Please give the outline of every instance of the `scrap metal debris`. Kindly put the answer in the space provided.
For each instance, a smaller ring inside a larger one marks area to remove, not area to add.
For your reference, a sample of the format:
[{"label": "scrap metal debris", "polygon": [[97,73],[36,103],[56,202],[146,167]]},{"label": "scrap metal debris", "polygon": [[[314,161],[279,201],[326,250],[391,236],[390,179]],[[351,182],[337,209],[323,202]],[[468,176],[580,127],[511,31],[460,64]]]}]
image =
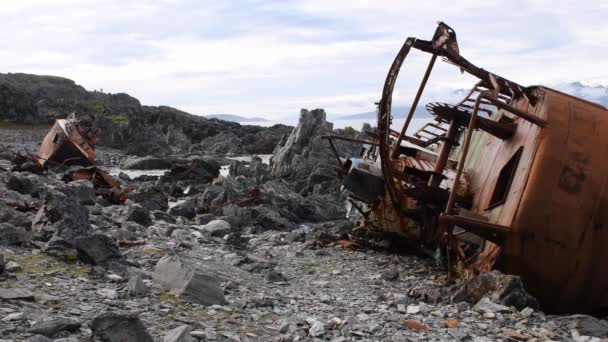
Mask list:
[{"label": "scrap metal debris", "polygon": [[[73,166],[62,176],[65,183],[79,180],[89,180],[93,185],[97,194],[114,204],[124,204],[127,199],[128,190],[121,188],[120,183],[110,176],[108,172],[95,165],[95,147],[100,129],[83,126],[73,112],[67,119],[58,119],[42,141],[38,156],[26,151],[27,155],[18,154],[14,161],[16,170],[41,173],[50,168],[61,166]],[[75,166],[85,166],[80,168]]]},{"label": "scrap metal debris", "polygon": [[[523,86],[474,65],[460,55],[455,31],[440,21],[432,41],[408,37],[389,69],[377,111],[377,127],[371,131],[360,158],[343,159],[335,152],[344,188],[349,191],[349,205],[359,213],[361,223],[358,230],[396,233],[427,248],[446,261],[450,275],[454,269],[465,270],[472,274],[498,269],[521,277],[527,289],[540,300],[545,310],[556,312],[598,312],[608,309],[608,276],[604,269],[608,251],[604,246],[608,243],[608,192],[604,185],[608,180],[608,161],[605,156],[608,138],[603,132],[608,131],[608,110],[600,105],[542,86]],[[438,57],[480,80],[458,104],[430,103],[425,107],[436,119],[409,136],[408,129]],[[415,50],[431,54],[430,61],[402,127],[393,130],[392,98],[397,78],[408,54]],[[330,142],[339,137],[327,136]]]}]

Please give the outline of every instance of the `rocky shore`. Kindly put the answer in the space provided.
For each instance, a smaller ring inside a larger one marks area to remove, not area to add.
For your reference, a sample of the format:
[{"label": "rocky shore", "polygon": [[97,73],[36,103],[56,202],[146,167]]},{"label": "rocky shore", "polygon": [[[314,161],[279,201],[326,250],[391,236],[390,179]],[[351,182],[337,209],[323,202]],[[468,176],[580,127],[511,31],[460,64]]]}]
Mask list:
[{"label": "rocky shore", "polygon": [[[144,157],[105,147],[98,149],[99,163],[127,170],[167,169],[161,176],[144,175],[133,178],[122,172],[117,178],[130,193],[126,205],[113,205],[97,195],[90,181],[64,182],[62,167],[40,174],[20,170],[11,162],[16,152],[35,151],[41,134],[31,131],[0,130],[0,341],[419,341],[603,341],[608,334],[608,322],[598,317],[580,315],[554,316],[545,314],[518,278],[492,272],[464,283],[447,281],[446,273],[433,259],[417,256],[410,250],[391,248],[392,240],[359,241],[352,236],[353,223],[347,220],[340,184],[333,169],[335,158],[321,135],[329,133],[348,135],[353,133],[333,130],[322,110],[302,111],[299,125],[275,144],[270,166],[255,156],[248,162],[230,160],[219,156],[231,152],[219,149],[210,154],[196,148]],[[346,143],[336,145],[343,155],[356,154],[359,148]],[[219,169],[226,164],[230,175],[222,176]],[[229,138],[217,136],[217,145]]]}]

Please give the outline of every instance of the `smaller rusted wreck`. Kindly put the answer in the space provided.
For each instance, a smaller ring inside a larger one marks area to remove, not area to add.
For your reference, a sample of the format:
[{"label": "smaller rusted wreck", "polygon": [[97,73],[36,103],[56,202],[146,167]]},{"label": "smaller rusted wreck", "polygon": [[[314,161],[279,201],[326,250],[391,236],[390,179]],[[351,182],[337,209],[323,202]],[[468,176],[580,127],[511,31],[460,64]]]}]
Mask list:
[{"label": "smaller rusted wreck", "polygon": [[[38,155],[30,155],[28,159],[33,162],[42,171],[50,168],[67,167],[63,177],[64,181],[68,182],[80,180],[88,180],[94,185],[97,194],[107,199],[110,203],[119,204],[125,203],[127,199],[127,190],[121,188],[120,183],[113,178],[108,172],[96,165],[95,148],[98,139],[99,129],[82,124],[73,112],[67,119],[57,119],[43,140]],[[18,159],[25,160],[22,156]]]},{"label": "smaller rusted wreck", "polygon": [[[433,251],[440,251],[448,261],[448,269],[465,269],[470,275],[495,269],[520,276],[528,290],[541,301],[542,309],[553,312],[605,313],[608,308],[608,247],[608,159],[605,155],[608,148],[608,110],[602,106],[543,86],[524,86],[476,66],[461,56],[454,30],[444,23],[440,23],[431,41],[408,37],[389,70],[377,111],[377,126],[363,143],[366,147],[358,159],[340,159],[337,167],[354,208],[360,212],[361,224],[358,230],[396,233]],[[436,119],[411,135],[406,133],[438,57],[477,78],[478,82],[459,103],[430,103],[425,107]],[[403,126],[393,129],[392,97],[397,78],[407,56],[412,51],[428,52],[430,60]]]}]

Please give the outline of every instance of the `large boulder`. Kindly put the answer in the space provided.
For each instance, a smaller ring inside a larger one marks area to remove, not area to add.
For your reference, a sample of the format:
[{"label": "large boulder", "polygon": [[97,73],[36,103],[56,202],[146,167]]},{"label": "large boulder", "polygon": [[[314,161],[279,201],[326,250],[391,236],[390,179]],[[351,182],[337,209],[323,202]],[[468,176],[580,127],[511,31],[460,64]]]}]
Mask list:
[{"label": "large boulder", "polygon": [[100,315],[94,318],[90,325],[93,335],[98,337],[107,342],[154,342],[154,340],[145,327],[137,315],[131,313],[121,312],[109,312]]},{"label": "large boulder", "polygon": [[608,337],[608,321],[600,319],[590,316],[577,314],[575,315],[556,317],[555,320],[562,328],[569,332],[576,329],[581,336],[589,336],[601,338],[605,338]]},{"label": "large boulder", "polygon": [[526,291],[520,277],[512,275],[506,275],[497,270],[478,275],[469,280],[464,282],[460,288],[453,294],[452,299],[453,303],[461,302],[478,303],[482,298],[487,297],[491,302],[507,306],[513,306],[520,310],[529,307],[535,309],[539,309],[539,304],[537,300]]},{"label": "large boulder", "polygon": [[211,270],[205,268],[177,255],[165,256],[158,261],[153,274],[153,280],[164,289],[173,293],[183,299],[189,302],[205,305],[226,304],[222,289],[215,273]]},{"label": "large boulder", "polygon": [[164,211],[168,209],[168,195],[156,184],[147,182],[140,185],[136,191],[129,193],[129,200],[141,204],[145,208],[150,211],[159,210]]},{"label": "large boulder", "polygon": [[196,199],[189,199],[180,203],[169,209],[169,214],[173,216],[181,216],[189,219],[193,219],[196,215],[195,209],[196,209]]},{"label": "large boulder", "polygon": [[70,332],[80,329],[81,323],[75,319],[59,316],[53,316],[36,322],[28,331],[35,334],[43,335],[47,337],[52,337],[57,334],[61,332],[66,331]]},{"label": "large boulder", "polygon": [[231,225],[227,222],[223,220],[213,220],[205,225],[198,227],[198,230],[205,234],[212,236],[220,237],[224,236],[229,233],[230,233],[231,229]]},{"label": "large boulder", "polygon": [[87,208],[79,203],[73,198],[59,191],[49,189],[45,194],[45,203],[44,212],[48,221],[47,224],[51,226],[55,230],[55,235],[60,237],[72,245],[76,238],[89,235],[92,230],[89,221],[89,212]]},{"label": "large boulder", "polygon": [[142,206],[137,204],[132,204],[127,206],[126,213],[126,217],[127,221],[132,221],[146,227],[150,226],[153,222],[151,218],[148,210]]},{"label": "large boulder", "polygon": [[124,262],[124,257],[120,252],[118,247],[110,237],[104,234],[97,233],[84,237],[80,237],[75,240],[75,245],[79,258],[85,262],[95,265],[103,265],[109,262]]},{"label": "large boulder", "polygon": [[21,245],[27,242],[31,239],[31,232],[22,227],[14,225],[10,223],[0,223],[0,245]]}]

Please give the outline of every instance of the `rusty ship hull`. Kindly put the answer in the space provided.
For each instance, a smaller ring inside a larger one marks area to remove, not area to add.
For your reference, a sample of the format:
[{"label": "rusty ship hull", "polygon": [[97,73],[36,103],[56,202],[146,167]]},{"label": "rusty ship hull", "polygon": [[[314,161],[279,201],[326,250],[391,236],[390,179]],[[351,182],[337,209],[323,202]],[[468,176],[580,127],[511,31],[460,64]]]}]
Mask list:
[{"label": "rusty ship hull", "polygon": [[[608,276],[604,270],[608,257],[608,232],[606,228],[608,221],[608,158],[603,157],[608,149],[608,136],[601,134],[608,129],[608,110],[602,106],[541,86],[522,86],[474,65],[460,55],[455,32],[444,23],[440,23],[431,41],[408,38],[389,69],[378,109],[377,129],[368,133],[369,139],[361,141],[366,147],[360,159],[339,161],[337,168],[361,218],[360,230],[396,233],[407,239],[445,252],[449,275],[458,264],[471,274],[498,269],[521,277],[527,289],[540,300],[545,310],[558,313],[573,312],[598,313],[608,309]],[[480,80],[460,103],[454,104],[430,103],[426,107],[436,120],[411,135],[407,135],[408,128],[438,56]],[[392,96],[399,72],[411,49],[431,54],[430,60],[403,126],[398,130],[392,128]],[[339,137],[327,136],[330,141]]]}]

